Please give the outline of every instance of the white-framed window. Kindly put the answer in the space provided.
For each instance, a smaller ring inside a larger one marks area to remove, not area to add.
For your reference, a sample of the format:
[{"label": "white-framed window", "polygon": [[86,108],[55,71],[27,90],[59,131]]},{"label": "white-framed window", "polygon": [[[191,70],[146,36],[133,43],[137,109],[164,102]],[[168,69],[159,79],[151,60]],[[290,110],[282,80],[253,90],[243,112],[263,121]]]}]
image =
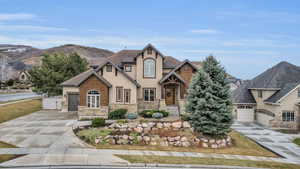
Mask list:
[{"label": "white-framed window", "polygon": [[123,87],[116,87],[116,102],[122,102],[123,100]]},{"label": "white-framed window", "polygon": [[144,101],[154,101],[155,99],[155,88],[144,88],[144,92],[143,90],[144,96]]},{"label": "white-framed window", "polygon": [[295,116],[293,111],[283,111],[282,114],[282,121],[291,122],[289,121],[294,121],[295,120]]},{"label": "white-framed window", "polygon": [[240,109],[252,109],[253,107],[252,106],[244,105],[238,105],[237,108]]},{"label": "white-framed window", "polygon": [[124,103],[130,103],[131,90],[129,89],[124,89]]},{"label": "white-framed window", "polygon": [[155,64],[155,60],[153,59],[145,59],[144,62],[144,77],[149,78],[155,78],[155,72],[156,74],[155,70],[156,72],[155,67],[156,67]]},{"label": "white-framed window", "polygon": [[100,93],[96,90],[90,90],[89,92],[88,90],[87,97],[87,106],[90,108],[99,108],[100,106]]},{"label": "white-framed window", "polygon": [[127,72],[131,72],[132,70],[132,66],[130,65],[125,65],[124,67],[124,71]]}]

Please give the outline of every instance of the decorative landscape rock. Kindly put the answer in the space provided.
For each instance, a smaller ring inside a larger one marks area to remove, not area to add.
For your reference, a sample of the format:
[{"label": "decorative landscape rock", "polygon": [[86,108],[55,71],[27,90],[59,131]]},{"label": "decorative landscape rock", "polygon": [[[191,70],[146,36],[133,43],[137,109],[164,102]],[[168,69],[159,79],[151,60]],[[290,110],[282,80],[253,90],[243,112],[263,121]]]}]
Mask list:
[{"label": "decorative landscape rock", "polygon": [[111,135],[102,136],[95,138],[95,144],[100,144],[104,143],[124,145],[125,144],[133,145],[135,144],[142,145],[165,146],[188,147],[194,146],[198,147],[209,148],[214,148],[214,149],[227,147],[232,145],[232,139],[228,136],[224,138],[217,138],[203,137],[205,136],[198,137],[191,135],[182,135],[179,133],[184,133],[184,131],[192,132],[192,128],[188,122],[177,121],[173,122],[147,122],[139,123],[135,122],[123,123],[114,123],[108,126],[107,128],[114,131]]}]

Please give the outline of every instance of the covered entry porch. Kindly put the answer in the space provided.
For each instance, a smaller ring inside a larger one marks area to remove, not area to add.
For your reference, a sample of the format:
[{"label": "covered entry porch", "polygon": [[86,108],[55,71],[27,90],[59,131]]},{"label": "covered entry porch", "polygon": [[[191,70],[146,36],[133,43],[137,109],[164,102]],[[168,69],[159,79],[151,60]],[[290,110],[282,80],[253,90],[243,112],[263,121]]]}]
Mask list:
[{"label": "covered entry porch", "polygon": [[185,101],[184,97],[185,99],[186,90],[187,86],[184,80],[178,75],[174,72],[166,76],[160,81],[161,87],[161,100],[160,109],[164,109],[168,111],[172,114],[176,114],[179,115],[180,113],[181,107],[185,106],[183,104],[184,100]]}]

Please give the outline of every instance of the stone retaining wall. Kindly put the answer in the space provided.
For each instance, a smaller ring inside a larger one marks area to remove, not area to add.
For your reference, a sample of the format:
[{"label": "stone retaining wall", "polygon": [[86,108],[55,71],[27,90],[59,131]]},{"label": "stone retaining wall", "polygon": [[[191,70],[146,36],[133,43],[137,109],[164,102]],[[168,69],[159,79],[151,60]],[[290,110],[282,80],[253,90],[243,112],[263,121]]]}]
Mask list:
[{"label": "stone retaining wall", "polygon": [[[188,130],[191,134],[193,130],[189,123],[185,121],[177,121],[173,122],[148,122],[142,123],[134,122],[121,124],[117,123],[114,123],[109,126],[108,129],[113,129],[116,134],[95,138],[95,143],[98,144],[102,142],[121,145],[128,144],[135,144],[152,145],[167,146],[186,147],[195,146],[207,148],[222,148],[227,147],[232,145],[232,139],[228,136],[221,138],[210,138],[202,136],[198,136],[198,137],[193,134],[188,136],[179,134],[187,130]],[[162,135],[156,134],[162,132],[167,132]],[[173,134],[172,136],[168,136],[168,132]],[[178,135],[174,135],[174,133],[178,133]]]}]

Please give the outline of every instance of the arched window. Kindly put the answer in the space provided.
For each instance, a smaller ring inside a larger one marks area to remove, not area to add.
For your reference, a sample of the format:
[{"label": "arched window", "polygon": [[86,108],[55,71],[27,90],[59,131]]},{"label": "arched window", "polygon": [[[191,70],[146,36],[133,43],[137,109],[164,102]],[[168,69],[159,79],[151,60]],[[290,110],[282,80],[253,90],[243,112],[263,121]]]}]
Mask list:
[{"label": "arched window", "polygon": [[155,76],[155,60],[153,59],[145,59],[144,62],[144,77],[150,78],[154,78]]},{"label": "arched window", "polygon": [[100,106],[100,93],[96,90],[90,90],[89,92],[88,90],[87,97],[87,106],[90,108],[99,108]]}]

